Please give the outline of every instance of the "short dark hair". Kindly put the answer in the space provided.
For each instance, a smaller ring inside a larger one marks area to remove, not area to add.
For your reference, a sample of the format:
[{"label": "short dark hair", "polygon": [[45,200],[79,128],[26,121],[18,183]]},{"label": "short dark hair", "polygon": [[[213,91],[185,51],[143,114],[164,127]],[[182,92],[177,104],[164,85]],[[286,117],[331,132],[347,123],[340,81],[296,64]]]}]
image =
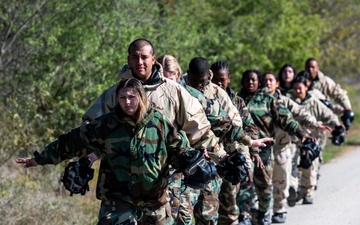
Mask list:
[{"label": "short dark hair", "polygon": [[153,46],[151,42],[149,40],[142,38],[140,38],[135,40],[129,45],[128,50],[128,54],[130,54],[131,47],[132,48],[139,49],[144,46],[149,45],[151,46],[152,50],[152,55],[155,55],[155,51]]},{"label": "short dark hair", "polygon": [[305,85],[307,88],[307,78],[303,76],[298,76],[293,80],[292,84],[294,85],[296,83],[301,83]]},{"label": "short dark hair", "polygon": [[189,64],[189,72],[193,74],[200,75],[205,74],[203,73],[208,73],[210,69],[210,66],[208,62],[205,58],[200,57],[196,57],[192,59]]},{"label": "short dark hair", "polygon": [[301,76],[307,78],[305,79],[311,80],[311,74],[308,72],[304,70],[301,70],[297,75],[297,76]]},{"label": "short dark hair", "polygon": [[273,75],[276,81],[278,82],[279,80],[275,73],[271,71],[265,71],[267,72],[263,73],[264,80],[266,76],[268,74],[269,74]]},{"label": "short dark hair", "polygon": [[315,58],[311,57],[312,58],[308,58],[305,62],[305,66],[312,61],[316,61],[317,63],[317,60]]},{"label": "short dark hair", "polygon": [[224,61],[218,61],[214,63],[213,63],[210,68],[213,72],[215,71],[226,70],[228,73],[230,77],[231,72],[230,74],[230,68],[229,64]]}]

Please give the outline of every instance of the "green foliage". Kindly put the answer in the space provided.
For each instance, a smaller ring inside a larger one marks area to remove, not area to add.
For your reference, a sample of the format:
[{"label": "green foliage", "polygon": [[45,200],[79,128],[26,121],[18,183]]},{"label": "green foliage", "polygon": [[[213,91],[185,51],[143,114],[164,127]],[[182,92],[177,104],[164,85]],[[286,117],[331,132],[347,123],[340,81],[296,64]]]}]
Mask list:
[{"label": "green foliage", "polygon": [[327,74],[338,79],[341,79],[345,82],[351,83],[352,79],[356,78],[360,73],[358,65],[360,56],[360,44],[359,40],[360,20],[360,4],[359,0],[338,1],[339,0],[324,0],[320,1],[313,1],[311,7],[315,13],[319,15],[321,19],[325,21],[319,41],[321,47],[320,62],[321,69]]}]

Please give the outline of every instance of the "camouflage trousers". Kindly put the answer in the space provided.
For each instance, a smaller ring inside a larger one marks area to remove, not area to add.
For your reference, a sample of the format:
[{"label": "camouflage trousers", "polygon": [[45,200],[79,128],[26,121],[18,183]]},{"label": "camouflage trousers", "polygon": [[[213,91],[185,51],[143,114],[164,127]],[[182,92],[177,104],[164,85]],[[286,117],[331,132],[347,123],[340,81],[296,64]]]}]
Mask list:
[{"label": "camouflage trousers", "polygon": [[291,145],[295,146],[291,148],[292,166],[291,170],[290,183],[290,187],[291,187],[296,191],[298,190],[299,184],[300,174],[298,166],[299,164],[299,159],[300,151],[299,147],[295,144],[294,143]]},{"label": "camouflage trousers", "polygon": [[300,180],[299,195],[300,198],[304,197],[308,197],[313,198],[316,185],[317,185],[317,178],[319,166],[319,157],[312,162],[312,163],[311,167],[307,169],[300,168],[301,174]]},{"label": "camouflage trousers", "polygon": [[180,197],[182,190],[181,191],[182,177],[182,173],[174,173],[169,179],[169,193],[170,199],[169,203],[171,207],[171,217],[170,221],[165,225],[170,225],[177,224],[178,217],[179,215]]},{"label": "camouflage trousers", "polygon": [[[240,187],[240,189],[237,193],[236,198],[236,203],[239,209],[239,217],[247,217],[251,218],[252,216],[252,212],[257,210],[258,208],[257,196],[255,191],[255,187],[253,183],[252,184],[244,187]],[[252,162],[251,165],[252,173],[254,172],[254,168],[255,166]]]},{"label": "camouflage trousers", "polygon": [[273,179],[273,213],[286,213],[287,198],[289,195],[290,180],[292,167],[292,153],[294,148],[296,152],[296,145],[291,143],[284,146],[274,146],[274,159],[273,176],[272,181]]},{"label": "camouflage trousers", "polygon": [[[256,166],[254,169],[254,176],[253,176],[256,195],[252,195],[253,197],[257,196],[258,202],[258,210],[262,212],[266,212],[270,211],[271,206],[272,194],[273,185],[272,187],[273,165],[273,152],[272,148],[266,147],[267,148],[263,148],[259,154],[265,166],[264,170]],[[254,200],[251,201],[254,202]]]},{"label": "camouflage trousers", "polygon": [[317,174],[318,178],[320,175],[320,171],[321,165],[323,162],[323,152],[325,149],[327,141],[329,138],[329,134],[326,132],[322,132],[322,134],[321,132],[317,138],[319,147],[320,147],[322,151],[321,151],[319,156],[318,171],[318,176]]},{"label": "camouflage trousers", "polygon": [[239,216],[252,217],[251,212],[258,209],[257,200],[257,196],[255,191],[255,187],[253,183],[249,186],[245,187],[241,187],[236,197],[236,202],[239,209]]},{"label": "camouflage trousers", "polygon": [[155,208],[153,207],[139,207],[128,204],[127,203],[110,201],[102,201],[98,217],[98,225],[159,225],[163,225],[170,220],[171,215],[171,211],[170,206],[168,203],[160,207]]},{"label": "camouflage trousers", "polygon": [[311,167],[307,169],[301,168],[300,169],[300,173],[299,178],[300,176],[299,198],[306,197],[313,198],[314,194],[318,181],[318,180],[320,173],[320,168],[322,161],[322,152],[324,149],[326,145],[326,140],[328,136],[325,132],[322,132],[316,137],[317,141],[317,143],[320,147],[322,150],[320,153],[319,157],[315,159],[312,163]]},{"label": "camouflage trousers", "polygon": [[[218,224],[230,225],[231,224],[238,224],[238,218],[240,214],[240,210],[237,201],[237,197],[240,190],[240,184],[236,185],[233,185],[225,180],[224,179],[220,189],[219,198],[219,219]],[[238,151],[244,155],[248,164],[249,168],[253,168],[252,162],[248,146],[235,142],[231,143],[225,143],[225,150],[228,152]],[[245,205],[246,206],[250,207],[250,203]],[[242,193],[247,194],[247,191]],[[247,189],[244,186],[243,189]],[[244,211],[246,210],[241,210]]]},{"label": "camouflage trousers", "polygon": [[223,225],[238,224],[238,218],[240,213],[239,208],[237,205],[236,198],[238,193],[240,189],[240,184],[234,185],[233,185],[229,182],[225,180],[223,180],[220,191],[219,198],[219,218],[218,223],[219,225]]},{"label": "camouflage trousers", "polygon": [[195,220],[195,224],[200,225],[213,225],[217,224],[218,218],[218,214],[219,202],[218,197],[222,181],[220,177],[213,180],[202,189],[201,190],[182,186],[182,192],[180,198],[179,215],[176,224],[180,225],[187,224],[192,224],[192,221]]}]

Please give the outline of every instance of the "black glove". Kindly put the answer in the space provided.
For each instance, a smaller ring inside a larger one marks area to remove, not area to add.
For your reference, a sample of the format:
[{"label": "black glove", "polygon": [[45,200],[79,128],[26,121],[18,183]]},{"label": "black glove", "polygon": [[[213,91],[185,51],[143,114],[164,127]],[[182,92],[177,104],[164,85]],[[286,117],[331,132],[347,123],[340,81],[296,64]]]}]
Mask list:
[{"label": "black glove", "polygon": [[249,179],[249,168],[245,158],[244,155],[236,151],[232,152],[227,158],[222,161],[216,166],[219,176],[236,186],[239,182],[241,186],[245,186]]},{"label": "black glove", "polygon": [[92,178],[93,180],[94,170],[88,166],[92,163],[86,158],[82,158],[77,162],[71,162],[66,166],[64,175],[62,179],[61,180],[68,191],[70,191],[70,196],[81,193],[81,195],[85,195],[86,191],[90,191],[88,183]]},{"label": "black glove", "polygon": [[312,161],[316,159],[320,154],[321,149],[320,148],[318,145],[309,138],[304,141],[303,145],[300,150],[300,164],[297,166],[306,169],[310,168],[312,164]]},{"label": "black glove", "polygon": [[332,135],[332,144],[333,144],[337,146],[341,145],[345,140],[345,129],[340,125],[341,126],[336,126],[331,133]]},{"label": "black glove", "polygon": [[180,167],[179,171],[184,174],[184,181],[185,185],[189,186],[195,189],[200,189],[204,188],[206,184],[207,184],[217,176],[216,169],[214,163],[210,162],[204,157],[204,152],[197,150],[187,151],[180,155],[180,161],[179,165]]},{"label": "black glove", "polygon": [[354,119],[354,112],[350,110],[345,110],[342,116],[341,115],[341,119],[343,123],[345,126],[346,130],[349,130],[351,122],[352,123]]}]

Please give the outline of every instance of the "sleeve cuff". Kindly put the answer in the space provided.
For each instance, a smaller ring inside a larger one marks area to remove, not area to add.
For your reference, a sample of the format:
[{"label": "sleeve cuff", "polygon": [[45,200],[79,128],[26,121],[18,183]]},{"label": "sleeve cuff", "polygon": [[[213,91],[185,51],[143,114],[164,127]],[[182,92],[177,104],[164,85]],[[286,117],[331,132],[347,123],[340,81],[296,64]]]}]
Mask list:
[{"label": "sleeve cuff", "polygon": [[38,152],[36,151],[33,153],[35,161],[40,165],[52,164],[52,163],[47,161],[45,157],[44,157]]}]

